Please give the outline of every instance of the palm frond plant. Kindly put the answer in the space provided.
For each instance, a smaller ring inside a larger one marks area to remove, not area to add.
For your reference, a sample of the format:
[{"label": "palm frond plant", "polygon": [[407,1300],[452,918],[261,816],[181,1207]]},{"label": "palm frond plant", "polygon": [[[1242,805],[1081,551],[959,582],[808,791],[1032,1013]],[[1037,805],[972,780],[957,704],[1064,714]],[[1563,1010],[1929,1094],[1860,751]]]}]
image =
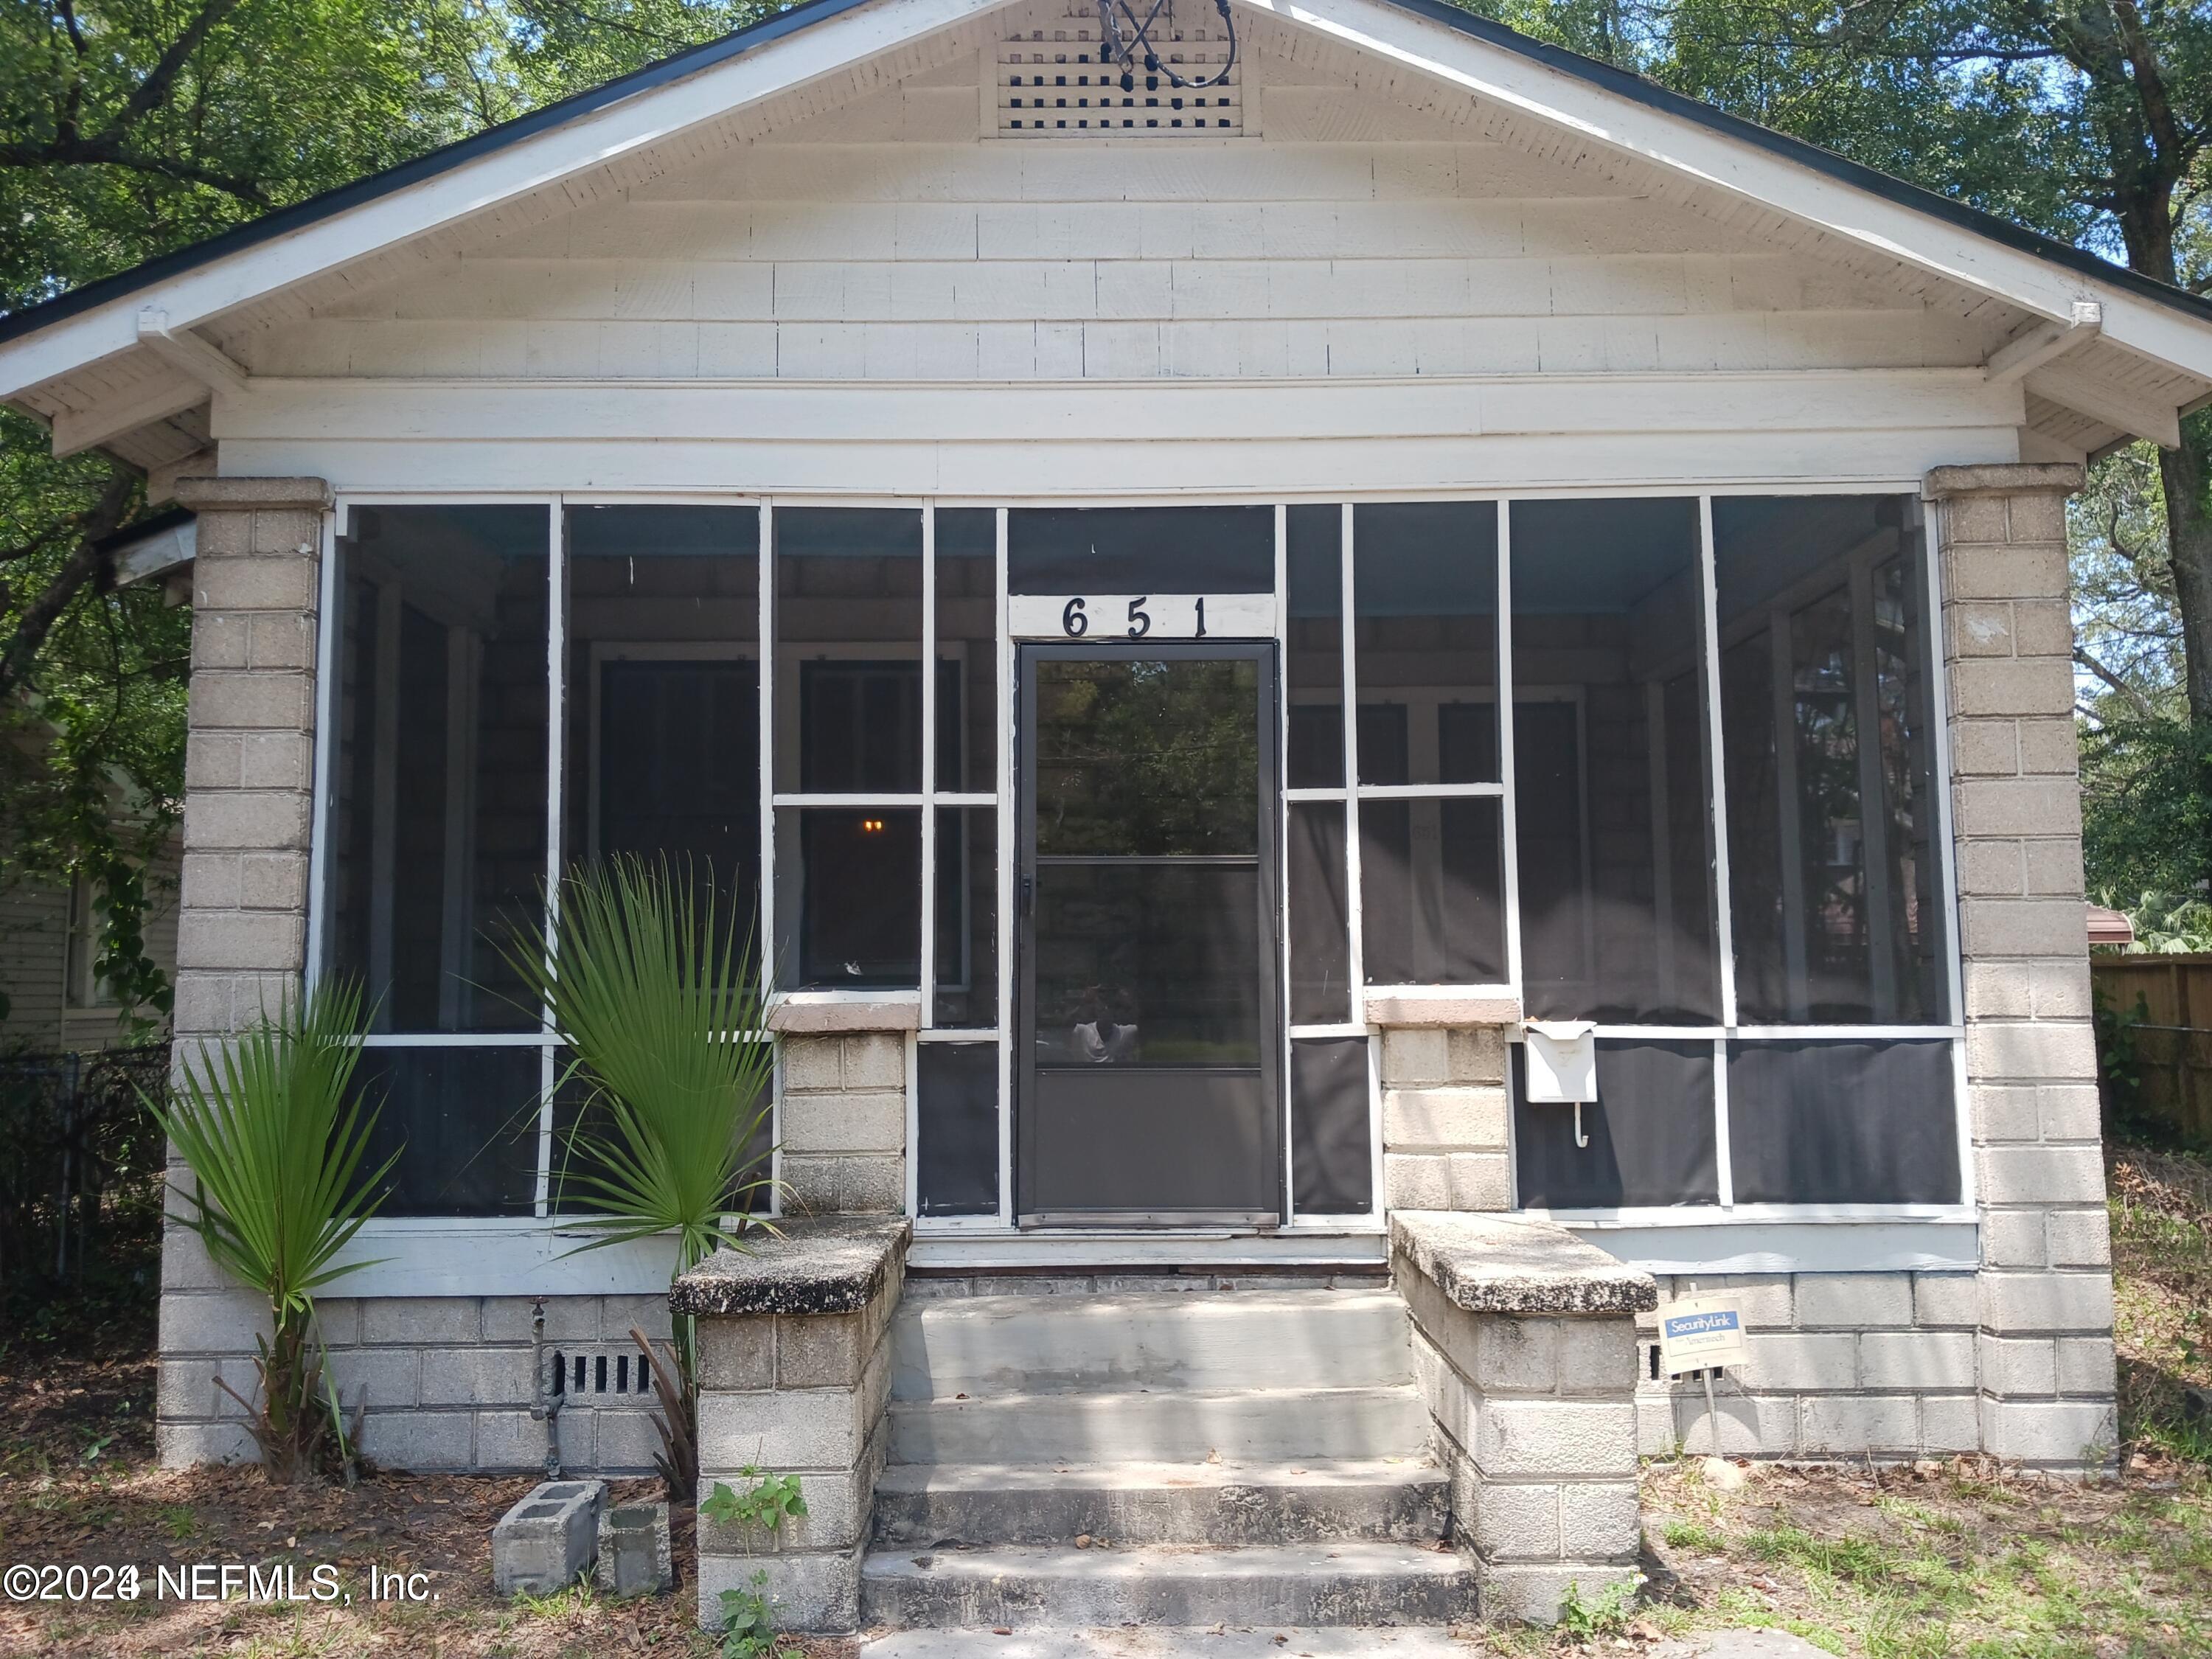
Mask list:
[{"label": "palm frond plant", "polygon": [[333,1434],[341,1461],[351,1455],[334,1391],[327,1388],[314,1305],[318,1291],[365,1263],[336,1260],[377,1208],[397,1152],[365,1174],[362,1168],[377,1115],[351,1089],[366,1024],[362,992],[350,981],[325,981],[234,1036],[200,1044],[196,1056],[183,1056],[173,1102],[146,1097],[147,1105],[193,1175],[192,1185],[173,1187],[184,1206],[179,1219],[199,1236],[218,1267],[267,1299],[270,1334],[258,1339],[258,1403],[222,1384],[248,1412],[248,1426],[271,1479],[298,1482],[315,1474]]},{"label": "palm frond plant", "polygon": [[[562,1082],[583,1085],[586,1106],[565,1133],[558,1199],[582,1209],[575,1223],[593,1235],[580,1249],[672,1235],[676,1244],[670,1282],[725,1243],[740,1247],[771,1185],[760,1139],[770,1109],[771,1045],[765,1034],[767,992],[751,918],[740,918],[702,868],[621,855],[585,866],[561,884],[552,948],[537,928],[513,927],[501,943],[502,954],[574,1055]],[[680,1316],[672,1326],[673,1373],[641,1333],[632,1334],[652,1363],[662,1414],[662,1473],[674,1498],[688,1498],[696,1487],[695,1322]]]}]

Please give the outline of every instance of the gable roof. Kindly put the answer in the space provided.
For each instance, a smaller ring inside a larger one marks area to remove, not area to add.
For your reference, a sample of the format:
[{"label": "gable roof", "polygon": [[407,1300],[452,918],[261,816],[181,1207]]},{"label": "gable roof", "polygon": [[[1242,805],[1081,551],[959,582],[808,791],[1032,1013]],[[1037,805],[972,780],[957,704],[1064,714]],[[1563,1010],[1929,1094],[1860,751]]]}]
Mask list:
[{"label": "gable roof", "polygon": [[[2212,300],[2152,280],[2085,251],[1671,91],[1633,73],[1534,40],[1442,0],[1237,0],[1243,5],[1433,76],[1481,98],[1741,196],[1996,297],[2058,329],[2076,328],[2086,315],[2072,302],[2101,296],[2105,338],[2185,378],[2149,394],[2154,414],[2130,423],[2108,408],[2096,412],[2113,431],[2163,433],[2173,415],[2212,391]],[[16,395],[146,342],[123,308],[136,297],[153,305],[190,282],[173,336],[161,327],[153,343],[176,374],[210,386],[223,381],[225,360],[189,331],[195,324],[427,228],[477,211],[793,84],[1000,9],[1006,0],[808,0],[784,12],[470,137],[0,319],[0,398]],[[413,222],[383,205],[416,191],[443,198]],[[307,247],[330,228],[374,218],[348,246]],[[491,177],[501,163],[569,138],[568,149]],[[219,269],[235,274],[217,284],[196,281]],[[483,173],[480,191],[451,188]],[[618,134],[624,112],[635,118],[627,139]]]},{"label": "gable roof", "polygon": [[[149,288],[174,275],[266,242],[454,169],[478,158],[776,41],[873,0],[806,0],[784,11],[478,133],[0,318],[0,344]],[[1685,118],[1857,188],[2057,265],[2212,323],[2212,295],[2200,295],[2157,281],[2070,244],[1665,88],[1643,76],[1528,36],[1441,0],[1378,0],[1652,108]],[[1295,18],[1297,9],[1268,5]]]}]

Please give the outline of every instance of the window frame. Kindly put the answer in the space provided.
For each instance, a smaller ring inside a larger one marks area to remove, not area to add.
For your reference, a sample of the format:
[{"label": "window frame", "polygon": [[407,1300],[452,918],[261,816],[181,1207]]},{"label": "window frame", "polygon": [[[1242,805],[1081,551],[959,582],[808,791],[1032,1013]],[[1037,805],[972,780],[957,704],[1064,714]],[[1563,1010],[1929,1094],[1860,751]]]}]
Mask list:
[{"label": "window frame", "polygon": [[[997,744],[994,788],[942,789],[938,773],[938,674],[922,674],[922,790],[912,795],[836,797],[837,802],[921,809],[921,970],[916,988],[776,991],[777,1002],[918,1004],[919,1030],[907,1044],[908,1147],[916,1131],[916,1046],[925,1042],[995,1043],[1000,1063],[999,1214],[916,1219],[918,1232],[1009,1232],[1013,1225],[1011,1004],[1014,994],[1012,652],[1007,599],[1009,514],[1027,507],[1270,506],[1274,514],[1277,655],[1288,659],[1287,510],[1293,504],[1340,508],[1344,783],[1281,790],[1277,804],[1340,803],[1346,813],[1350,1018],[1326,1024],[1279,1022],[1285,1051],[1294,1038],[1361,1036],[1368,1040],[1372,1208],[1368,1215],[1300,1218],[1291,1206],[1291,1135],[1284,1134],[1285,1233],[1378,1231],[1384,1224],[1380,1029],[1369,1020],[1371,1001],[1523,997],[1513,719],[1498,720],[1499,781],[1474,784],[1360,785],[1358,781],[1355,507],[1381,501],[1489,502],[1498,515],[1498,706],[1516,707],[1511,583],[1512,504],[1530,500],[1686,499],[1698,502],[1701,694],[1711,780],[1716,945],[1723,1018],[1718,1026],[1601,1025],[1598,1036],[1712,1041],[1716,1052],[1717,1203],[1664,1208],[1518,1209],[1516,1212],[1590,1228],[1675,1229],[1802,1222],[1961,1222],[1975,1218],[1978,1192],[1967,1099],[1940,562],[1933,513],[1918,506],[1917,479],[1759,485],[1407,489],[1024,499],[828,492],[794,495],[729,490],[339,491],[323,532],[307,944],[309,979],[325,970],[328,860],[336,743],[332,718],[341,639],[337,544],[356,507],[515,504],[545,509],[549,543],[548,878],[556,884],[562,870],[567,675],[566,511],[571,505],[706,506],[758,512],[758,641],[684,647],[693,654],[753,656],[759,665],[762,937],[775,938],[775,811],[830,798],[775,790],[777,665],[774,517],[775,506],[890,507],[921,512],[925,574],[919,659],[941,661],[935,516],[939,507],[979,507],[994,513]],[[1905,495],[1918,513],[1929,667],[1930,763],[1949,1021],[1941,1024],[1737,1026],[1722,735],[1712,503],[1727,496]],[[1735,1204],[1729,1169],[1725,1053],[1729,1041],[1944,1037],[1950,1042],[1960,1151],[1960,1197],[1945,1205]],[[1456,798],[1499,799],[1506,978],[1485,984],[1369,986],[1364,980],[1358,807],[1364,799]],[[941,808],[996,811],[997,1019],[991,1028],[935,1026],[938,823]],[[537,1196],[530,1216],[380,1218],[374,1230],[483,1231],[562,1226],[548,1205],[557,1034],[544,1025],[534,1032],[373,1034],[372,1047],[537,1046],[543,1054]],[[781,1176],[781,1058],[771,1103],[776,1176]],[[1285,753],[1294,693],[1283,683],[1278,700]],[[916,1213],[916,1160],[908,1158],[906,1211]],[[1559,700],[1559,687],[1530,684],[1531,700]],[[1285,860],[1278,902],[1289,905]]]}]

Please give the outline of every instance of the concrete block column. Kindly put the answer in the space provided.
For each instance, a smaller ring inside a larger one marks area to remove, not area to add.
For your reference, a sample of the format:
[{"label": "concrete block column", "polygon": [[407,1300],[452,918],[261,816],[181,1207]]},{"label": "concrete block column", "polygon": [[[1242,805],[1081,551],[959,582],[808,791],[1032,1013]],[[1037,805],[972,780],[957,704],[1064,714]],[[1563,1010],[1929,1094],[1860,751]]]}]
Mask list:
[{"label": "concrete block column", "polygon": [[1437,1212],[1399,1212],[1392,1217],[1393,1278],[1410,1311],[1415,1377],[1431,1414],[1432,1446],[1449,1476],[1453,1538],[1474,1553],[1484,1617],[1554,1624],[1571,1588],[1584,1600],[1635,1575],[1641,1545],[1636,1412],[1637,1316],[1656,1307],[1656,1282],[1548,1222]]},{"label": "concrete block column", "polygon": [[2112,1462],[2117,1451],[2112,1287],[2086,939],[2064,505],[2083,477],[2071,464],[1939,467],[1926,478],[1941,579],[1971,1123],[1981,1233],[1978,1340],[1982,1449],[2045,1468],[2078,1468]]},{"label": "concrete block column", "polygon": [[1382,1093],[1385,1198],[1389,1208],[1502,1211],[1511,1207],[1506,1036],[1499,1005],[1446,1005],[1443,1015],[1464,1023],[1449,1025],[1409,1023],[1426,1012],[1413,1000],[1377,1000],[1369,1014],[1382,1027],[1379,1071]]},{"label": "concrete block column", "polygon": [[887,1454],[890,1317],[901,1297],[910,1224],[902,1220],[788,1222],[782,1237],[763,1240],[744,1255],[726,1248],[679,1280],[669,1300],[672,1312],[697,1316],[701,1497],[710,1497],[718,1480],[742,1495],[759,1477],[744,1470],[799,1476],[808,1514],[773,1530],[699,1521],[697,1574],[700,1620],[710,1627],[721,1623],[720,1593],[733,1589],[763,1595],[780,1629],[846,1632],[859,1626],[860,1563],[871,1528],[874,1488]]},{"label": "concrete block column", "polygon": [[[320,564],[324,515],[332,502],[328,484],[318,478],[182,478],[176,500],[197,514],[191,660],[173,1027],[176,1056],[195,1055],[201,1042],[237,1030],[296,992],[305,964]],[[255,1454],[228,1397],[211,1385],[216,1375],[251,1398],[255,1334],[266,1327],[266,1311],[215,1268],[198,1239],[172,1221],[165,1230],[156,1443],[165,1463],[248,1459]]]},{"label": "concrete block column", "polygon": [[779,1037],[781,1168],[786,1210],[804,1214],[894,1214],[905,1206],[908,1058],[920,1011],[915,1001],[811,1003],[793,999],[773,1008],[769,1023]]}]

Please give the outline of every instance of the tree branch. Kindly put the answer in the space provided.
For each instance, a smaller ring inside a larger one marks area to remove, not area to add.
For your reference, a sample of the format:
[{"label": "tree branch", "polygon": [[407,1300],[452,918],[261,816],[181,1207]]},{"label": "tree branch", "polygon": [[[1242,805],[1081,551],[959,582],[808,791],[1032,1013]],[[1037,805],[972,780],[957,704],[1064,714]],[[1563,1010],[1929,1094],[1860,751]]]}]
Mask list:
[{"label": "tree branch", "polygon": [[2072,653],[2073,659],[2121,696],[2140,719],[2148,721],[2158,719],[2156,711],[2141,692],[2085,649],[2076,647]]},{"label": "tree branch", "polygon": [[137,480],[127,472],[117,471],[93,507],[81,518],[78,545],[46,587],[21,612],[14,634],[0,655],[0,700],[5,700],[27,677],[53,626],[81,591],[97,580],[104,581],[112,577],[112,558],[98,544],[120,525],[134,498]]},{"label": "tree branch", "polygon": [[215,25],[237,6],[240,0],[207,0],[196,16],[170,44],[155,66],[114,117],[93,142],[117,146],[130,127],[162,103],[185,64]]}]

